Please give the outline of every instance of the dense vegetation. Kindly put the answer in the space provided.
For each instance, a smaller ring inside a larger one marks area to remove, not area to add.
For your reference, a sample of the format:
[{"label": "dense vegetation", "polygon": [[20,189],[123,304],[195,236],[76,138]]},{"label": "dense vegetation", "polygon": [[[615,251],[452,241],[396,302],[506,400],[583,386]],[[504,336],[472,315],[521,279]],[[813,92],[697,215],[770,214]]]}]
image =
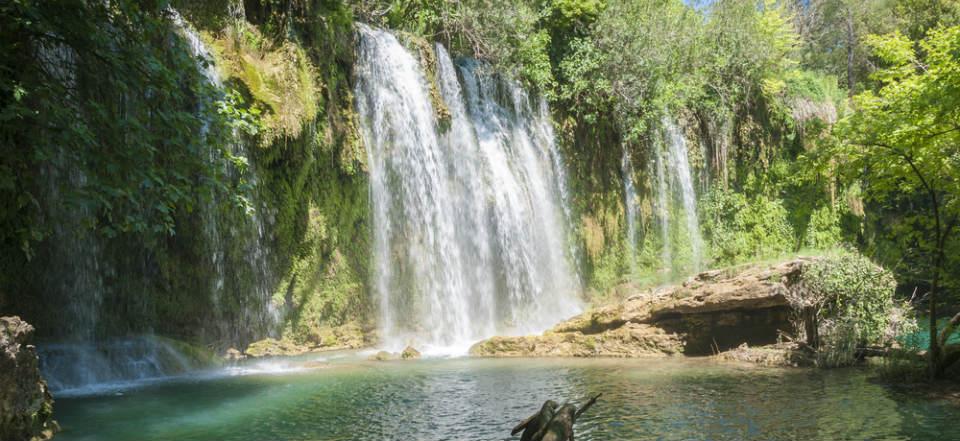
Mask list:
[{"label": "dense vegetation", "polygon": [[[454,53],[486,59],[550,100],[570,173],[585,280],[596,298],[626,278],[663,281],[654,209],[653,154],[666,120],[676,121],[689,140],[708,266],[720,266],[808,250],[852,247],[894,272],[902,295],[930,308],[931,320],[958,305],[960,264],[957,236],[960,146],[960,3],[949,0],[680,1],[578,0],[305,0],[113,1],[109,2],[17,0],[0,5],[0,159],[0,311],[15,310],[40,323],[91,312],[57,310],[77,284],[101,291],[96,313],[129,319],[98,322],[90,333],[102,335],[149,330],[226,347],[271,334],[300,343],[356,345],[373,322],[367,284],[369,246],[365,154],[357,138],[352,93],[353,22],[363,21],[397,30],[415,39],[443,41]],[[639,236],[634,258],[628,254],[621,157],[629,151],[639,200]],[[207,82],[171,9],[181,13],[211,49],[222,87]],[[246,306],[269,297],[277,317],[253,316]],[[92,282],[81,277],[90,264],[106,277]],[[939,373],[943,368],[935,343],[930,352]],[[691,270],[689,255],[674,275]],[[78,330],[46,330],[57,338]]]}]

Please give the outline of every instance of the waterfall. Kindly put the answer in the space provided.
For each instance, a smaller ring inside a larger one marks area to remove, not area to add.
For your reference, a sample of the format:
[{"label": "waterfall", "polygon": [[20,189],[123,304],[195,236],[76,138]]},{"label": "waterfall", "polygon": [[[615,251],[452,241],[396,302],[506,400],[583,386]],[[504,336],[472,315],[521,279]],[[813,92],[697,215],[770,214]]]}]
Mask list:
[{"label": "waterfall", "polygon": [[[687,141],[678,126],[668,119],[663,119],[663,143],[658,143],[658,150],[655,164],[657,179],[657,202],[660,219],[663,244],[662,258],[664,262],[672,271],[676,271],[673,259],[673,247],[671,217],[673,212],[679,212],[684,217],[683,229],[677,235],[686,237],[685,244],[689,250],[689,263],[685,269],[695,272],[701,269],[703,258],[702,248],[703,242],[700,231],[697,210],[697,199],[688,156]],[[673,208],[671,202],[679,196],[679,207]]]},{"label": "waterfall", "polygon": [[[201,367],[199,363],[180,353],[175,345],[151,334],[106,338],[97,333],[100,320],[109,318],[101,313],[105,291],[114,292],[130,288],[115,279],[135,277],[139,274],[118,274],[114,266],[126,256],[108,256],[104,251],[106,242],[97,233],[82,225],[83,219],[92,215],[82,208],[71,211],[63,209],[59,189],[65,181],[74,186],[85,186],[85,178],[78,167],[63,160],[60,167],[70,172],[60,173],[53,166],[45,173],[50,183],[49,194],[45,196],[52,206],[48,209],[58,221],[55,225],[51,259],[56,269],[56,287],[68,301],[63,328],[70,341],[43,344],[39,350],[43,372],[53,391],[93,391],[110,384],[150,379],[183,372]],[[279,315],[271,302],[272,277],[268,266],[267,228],[259,209],[243,214],[227,214],[218,207],[223,202],[214,197],[200,211],[205,245],[210,259],[197,264],[209,264],[212,271],[209,294],[213,308],[206,313],[216,324],[219,339],[239,340],[244,335],[258,335],[271,330]],[[203,75],[203,80],[217,89],[223,88],[212,57],[197,34],[176,11],[170,10],[171,21],[192,55],[197,58],[197,68]],[[228,149],[225,153],[211,146],[209,156],[210,163],[223,164],[223,154],[248,158],[249,152],[236,133],[228,134]],[[258,183],[253,169],[242,171],[228,165],[222,172],[233,181],[243,172],[254,189]],[[206,142],[223,135],[212,131],[213,121],[205,121],[198,135]],[[235,296],[230,304],[240,309],[236,315],[227,314],[225,305],[221,307],[221,298],[229,295]],[[197,114],[202,115],[215,104],[202,98],[197,103]],[[240,274],[252,274],[250,286],[237,283]],[[149,271],[145,268],[139,276],[149,279]],[[231,243],[238,251],[229,252]],[[122,317],[133,322],[136,317]],[[134,297],[138,293],[124,293]]]},{"label": "waterfall", "polygon": [[621,160],[621,168],[624,190],[624,206],[626,221],[626,251],[628,255],[629,270],[632,274],[636,274],[637,213],[638,208],[637,203],[638,198],[633,180],[633,168],[632,159],[628,148],[624,145]]},{"label": "waterfall", "polygon": [[200,362],[185,355],[171,344],[161,339],[149,336],[137,336],[94,343],[46,344],[38,346],[41,368],[51,390],[59,395],[82,394],[107,390],[127,383],[158,379],[169,375],[182,373],[202,367]]},{"label": "waterfall", "polygon": [[663,269],[672,269],[672,241],[670,231],[671,227],[670,222],[670,206],[669,201],[670,189],[667,182],[667,167],[665,155],[663,153],[662,142],[657,141],[656,155],[652,165],[655,170],[654,174],[656,178],[656,211],[660,229],[661,241],[661,263]]},{"label": "waterfall", "polygon": [[566,219],[569,215],[560,155],[554,142],[544,102],[531,99],[517,84],[494,75],[486,65],[471,59],[454,64],[442,45],[435,46],[437,90],[449,113],[449,124],[440,124],[431,97],[431,86],[418,60],[390,33],[359,24],[356,96],[363,138],[369,155],[370,187],[374,224],[373,287],[380,300],[381,325],[386,346],[396,346],[413,341],[432,352],[463,352],[469,343],[491,335],[537,332],[579,311],[579,278],[572,267]]},{"label": "waterfall", "polygon": [[[253,276],[251,287],[240,286],[239,291],[253,290],[252,296],[241,293],[241,298],[253,297],[257,303],[249,307],[242,301],[243,309],[239,323],[227,323],[223,318],[218,319],[219,333],[223,336],[238,333],[235,327],[255,324],[269,331],[279,320],[279,311],[271,302],[273,280],[268,261],[268,255],[266,226],[262,214],[264,207],[256,205],[256,194],[249,194],[255,205],[247,215],[243,229],[247,236],[241,239],[243,244],[242,259]],[[223,231],[219,225],[224,221],[218,213],[219,202],[215,192],[202,211],[204,231],[210,250],[210,262],[215,272],[211,287],[211,297],[217,313],[225,290],[226,274],[225,262],[226,256],[225,244],[237,239],[223,234],[235,235],[236,231]],[[192,56],[198,60],[197,67],[208,84],[221,91],[223,86],[216,68],[215,60],[197,33],[182,17],[177,11],[170,9],[172,20],[189,49]],[[234,127],[226,144],[229,155],[241,157],[243,162],[250,164],[248,148]],[[256,190],[258,182],[255,170],[252,165],[245,172],[249,180],[250,188]],[[223,171],[228,178],[235,179],[240,172],[228,164]],[[211,147],[210,162],[217,163],[221,153]],[[210,122],[205,120],[201,136],[208,136]],[[200,112],[212,103],[199,100]]]}]

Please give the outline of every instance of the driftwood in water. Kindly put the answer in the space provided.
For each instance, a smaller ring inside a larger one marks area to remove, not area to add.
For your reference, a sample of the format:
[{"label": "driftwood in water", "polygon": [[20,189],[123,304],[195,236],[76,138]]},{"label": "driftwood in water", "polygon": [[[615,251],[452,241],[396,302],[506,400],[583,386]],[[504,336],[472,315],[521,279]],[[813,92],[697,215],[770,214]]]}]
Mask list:
[{"label": "driftwood in water", "polygon": [[[571,404],[565,404],[558,409],[556,402],[549,400],[543,404],[540,412],[530,417],[515,428],[511,434],[515,435],[520,430],[526,429],[520,441],[574,441],[573,425],[580,416],[596,402],[600,395],[600,393],[592,398],[579,409]],[[527,438],[532,428],[538,428]],[[551,415],[547,420],[546,415]]]},{"label": "driftwood in water", "polygon": [[558,403],[552,400],[547,400],[542,406],[539,412],[531,416],[513,428],[511,432],[511,437],[522,431],[521,441],[532,441],[535,434],[541,431],[553,418],[558,407]]}]

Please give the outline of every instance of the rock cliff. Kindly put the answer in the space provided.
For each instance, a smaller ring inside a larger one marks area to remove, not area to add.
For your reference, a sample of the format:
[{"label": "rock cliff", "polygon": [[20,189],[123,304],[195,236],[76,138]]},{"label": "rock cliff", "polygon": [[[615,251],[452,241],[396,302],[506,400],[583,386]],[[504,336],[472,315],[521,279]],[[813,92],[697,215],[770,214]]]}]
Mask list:
[{"label": "rock cliff", "polygon": [[39,371],[39,360],[34,346],[30,344],[34,328],[18,317],[0,317],[0,441],[30,441],[50,439],[59,429],[57,423],[52,419],[53,399]]},{"label": "rock cliff", "polygon": [[475,356],[536,356],[625,357],[658,356],[677,354],[704,355],[724,351],[746,343],[752,346],[776,343],[780,332],[792,332],[792,310],[785,295],[799,279],[805,264],[811,262],[811,258],[799,258],[777,264],[744,266],[700,273],[681,284],[638,292],[617,304],[595,308],[565,321],[539,336],[496,337],[477,343],[470,351]]}]

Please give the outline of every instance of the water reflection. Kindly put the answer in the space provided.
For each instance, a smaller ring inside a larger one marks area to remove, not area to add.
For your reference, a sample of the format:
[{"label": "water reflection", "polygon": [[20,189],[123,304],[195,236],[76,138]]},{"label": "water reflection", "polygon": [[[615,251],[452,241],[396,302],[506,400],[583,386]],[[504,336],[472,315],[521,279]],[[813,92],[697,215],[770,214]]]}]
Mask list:
[{"label": "water reflection", "polygon": [[65,429],[61,439],[144,440],[508,440],[510,427],[537,409],[547,398],[580,402],[593,393],[604,392],[600,402],[582,417],[577,426],[577,440],[901,440],[942,439],[942,433],[960,433],[960,409],[952,405],[896,393],[868,381],[866,373],[858,370],[819,371],[762,369],[715,364],[702,360],[484,360],[456,359],[385,363],[350,361],[330,364],[329,368],[283,375],[257,375],[177,382],[130,391],[123,395],[58,400],[58,417]]}]

